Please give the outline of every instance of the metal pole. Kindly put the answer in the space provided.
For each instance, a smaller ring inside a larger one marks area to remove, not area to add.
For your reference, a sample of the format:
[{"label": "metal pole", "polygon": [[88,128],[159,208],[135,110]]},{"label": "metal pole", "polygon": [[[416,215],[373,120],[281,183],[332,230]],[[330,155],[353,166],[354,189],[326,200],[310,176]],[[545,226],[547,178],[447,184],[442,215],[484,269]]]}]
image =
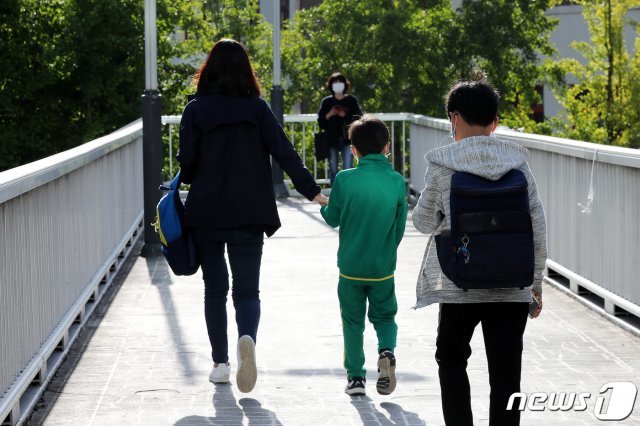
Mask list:
[{"label": "metal pole", "polygon": [[391,163],[394,170],[395,170],[395,121],[392,121],[391,124]]},{"label": "metal pole", "polygon": [[[273,24],[273,84],[271,92],[271,107],[281,126],[284,126],[284,102],[283,98],[284,92],[281,86],[280,46],[280,0],[272,0],[274,17]],[[289,193],[284,181],[284,174],[278,163],[272,157],[272,177],[276,198],[285,198],[289,197]]]},{"label": "metal pole", "polygon": [[157,90],[157,39],[156,16],[156,0],[145,0],[145,86],[147,90]]},{"label": "metal pole", "polygon": [[300,7],[300,1],[298,0],[289,0],[289,20],[292,21],[295,14]]},{"label": "metal pole", "polygon": [[273,87],[280,87],[281,83],[281,74],[280,51],[280,33],[281,19],[280,0],[272,0],[273,10],[273,20],[274,18],[273,27]]},{"label": "metal pole", "polygon": [[162,182],[162,171],[163,153],[161,137],[161,95],[158,90],[157,77],[157,43],[156,20],[156,0],[145,0],[145,90],[142,97],[143,115],[143,176],[144,198],[144,246],[142,250],[142,256],[160,255],[161,251],[160,239],[151,223],[155,220],[156,207],[161,195],[158,189]]},{"label": "metal pole", "polygon": [[406,181],[406,128],[407,122],[403,120],[402,125],[402,174]]}]

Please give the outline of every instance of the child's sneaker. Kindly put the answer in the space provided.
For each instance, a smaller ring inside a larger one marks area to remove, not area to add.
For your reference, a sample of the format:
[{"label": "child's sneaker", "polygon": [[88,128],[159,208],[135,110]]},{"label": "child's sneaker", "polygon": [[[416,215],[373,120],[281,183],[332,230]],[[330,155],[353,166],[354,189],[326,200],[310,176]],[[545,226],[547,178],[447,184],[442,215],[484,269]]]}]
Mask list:
[{"label": "child's sneaker", "polygon": [[391,350],[385,350],[380,353],[378,363],[378,370],[379,376],[376,387],[379,394],[384,395],[389,395],[395,390],[396,384],[395,370],[396,368],[396,358]]},{"label": "child's sneaker", "polygon": [[365,390],[366,378],[362,377],[355,377],[348,379],[348,383],[345,389],[345,393],[352,395],[365,395]]},{"label": "child's sneaker", "polygon": [[215,367],[215,363],[209,375],[209,381],[213,383],[229,383],[230,379],[230,365],[227,361],[227,363],[220,363]]},{"label": "child's sneaker", "polygon": [[254,340],[249,335],[244,335],[239,338],[237,346],[237,350],[238,368],[236,378],[236,382],[239,390],[244,393],[250,392],[255,386],[257,378],[257,372],[255,348]]}]

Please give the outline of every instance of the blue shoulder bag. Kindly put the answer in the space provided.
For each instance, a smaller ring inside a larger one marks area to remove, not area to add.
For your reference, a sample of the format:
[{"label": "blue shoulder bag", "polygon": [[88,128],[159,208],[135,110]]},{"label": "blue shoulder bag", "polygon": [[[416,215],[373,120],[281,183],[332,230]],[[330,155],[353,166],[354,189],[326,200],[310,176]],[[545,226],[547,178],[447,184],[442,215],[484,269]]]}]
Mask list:
[{"label": "blue shoulder bag", "polygon": [[181,173],[180,170],[168,186],[160,186],[159,189],[170,191],[162,197],[157,206],[157,211],[156,222],[153,224],[160,237],[162,245],[162,252],[171,269],[175,275],[194,275],[198,270],[200,265],[192,238],[184,224],[184,217],[185,207],[180,197]]}]

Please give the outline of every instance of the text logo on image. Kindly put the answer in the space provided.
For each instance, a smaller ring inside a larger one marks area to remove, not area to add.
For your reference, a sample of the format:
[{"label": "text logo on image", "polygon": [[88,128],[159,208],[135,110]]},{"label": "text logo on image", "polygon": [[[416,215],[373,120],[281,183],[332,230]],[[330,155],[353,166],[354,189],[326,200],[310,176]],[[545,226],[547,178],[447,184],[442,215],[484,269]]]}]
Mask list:
[{"label": "text logo on image", "polygon": [[[599,389],[599,395],[596,399],[594,407],[594,414],[597,419],[605,421],[618,421],[623,420],[630,416],[634,408],[637,392],[637,388],[633,382],[608,382]],[[585,411],[588,407],[588,402],[592,397],[591,393],[585,392],[578,393],[574,392],[546,393],[540,392],[532,393],[528,397],[526,393],[518,392],[510,396],[507,406],[508,410],[513,409],[518,399],[517,409],[522,411],[526,408],[531,411],[543,411],[547,409],[551,411]]]}]

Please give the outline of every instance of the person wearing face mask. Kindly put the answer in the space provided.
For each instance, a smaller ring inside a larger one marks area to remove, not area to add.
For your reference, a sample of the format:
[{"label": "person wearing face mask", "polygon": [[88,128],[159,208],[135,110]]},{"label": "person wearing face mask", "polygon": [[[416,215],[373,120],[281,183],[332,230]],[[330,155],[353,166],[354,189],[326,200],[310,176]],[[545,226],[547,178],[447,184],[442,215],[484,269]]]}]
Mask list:
[{"label": "person wearing face mask", "polygon": [[342,154],[342,169],[352,168],[353,164],[353,156],[351,152],[349,141],[346,134],[347,126],[362,115],[362,112],[357,99],[353,96],[348,94],[350,83],[345,76],[338,72],[336,72],[329,77],[326,83],[326,89],[332,94],[323,99],[318,114],[318,120],[319,126],[326,134],[329,144],[329,161],[330,181],[332,186],[338,171],[339,154]]},{"label": "person wearing face mask", "polygon": [[[499,92],[480,73],[474,73],[470,79],[454,83],[446,96],[446,112],[450,120],[452,143],[426,153],[427,166],[424,189],[412,214],[413,224],[419,232],[430,235],[417,283],[417,308],[439,303],[439,312],[435,356],[438,364],[443,415],[446,424],[460,426],[474,425],[467,362],[471,354],[470,342],[477,326],[481,323],[486,352],[490,387],[489,425],[519,425],[521,411],[508,406],[509,397],[520,390],[524,333],[528,315],[535,319],[542,311],[542,283],[547,255],[545,214],[527,159],[529,152],[526,148],[492,134],[498,123]],[[527,227],[532,236],[532,252],[526,261],[531,266],[528,284],[519,269],[516,283],[509,282],[503,274],[513,274],[513,270],[524,265],[520,258],[509,257],[505,253],[517,251],[521,246],[518,238],[523,227],[501,195],[487,196],[487,189],[494,187],[493,183],[510,179],[513,174],[526,177],[525,190],[514,196],[516,186],[507,189],[512,197],[523,197],[528,201],[530,220]],[[475,259],[486,255],[497,244],[507,248],[499,254],[501,266],[474,289],[459,286],[459,278],[475,279],[479,270],[487,267]],[[456,227],[469,229],[474,228],[460,240],[454,260],[456,270],[468,275],[456,276],[441,258],[447,259],[447,245],[443,243]],[[470,179],[476,182],[482,179],[484,187],[473,191],[461,186]],[[474,198],[484,203],[483,211],[469,208]]]}]

